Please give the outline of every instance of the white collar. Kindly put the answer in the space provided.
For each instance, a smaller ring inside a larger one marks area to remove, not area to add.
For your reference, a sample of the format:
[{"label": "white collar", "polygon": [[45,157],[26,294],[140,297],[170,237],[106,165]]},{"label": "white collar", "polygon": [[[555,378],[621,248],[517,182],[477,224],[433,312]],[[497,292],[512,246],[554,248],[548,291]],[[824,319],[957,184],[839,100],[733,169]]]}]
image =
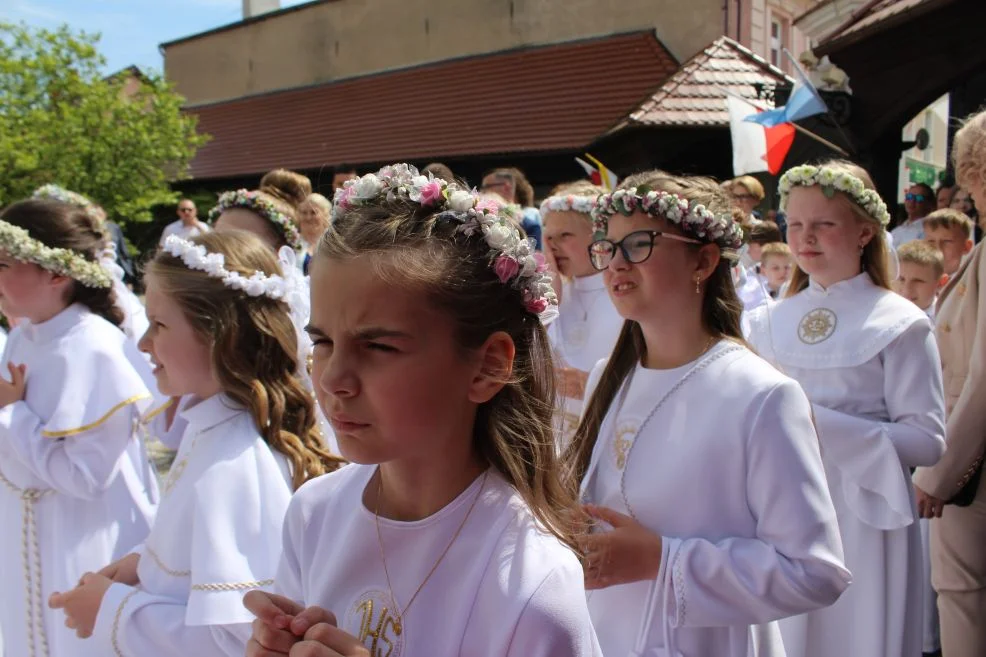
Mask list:
[{"label": "white collar", "polygon": [[179,411],[182,418],[188,422],[188,432],[199,432],[206,431],[230,419],[236,415],[247,411],[224,393],[220,393],[208,398],[197,402],[191,401],[182,405]]},{"label": "white collar", "polygon": [[81,304],[76,303],[68,306],[53,317],[43,322],[36,324],[25,320],[22,331],[26,338],[35,343],[44,344],[55,340],[65,335],[85,317],[91,314],[88,308]]},{"label": "white collar", "polygon": [[805,291],[809,297],[828,297],[834,295],[850,294],[870,289],[876,287],[870,278],[868,273],[864,271],[854,277],[837,282],[826,288],[813,279],[809,279],[809,284]]},{"label": "white collar", "polygon": [[605,290],[605,284],[602,271],[599,273],[582,277],[576,277],[572,279],[572,285],[574,289],[581,292],[588,291]]}]

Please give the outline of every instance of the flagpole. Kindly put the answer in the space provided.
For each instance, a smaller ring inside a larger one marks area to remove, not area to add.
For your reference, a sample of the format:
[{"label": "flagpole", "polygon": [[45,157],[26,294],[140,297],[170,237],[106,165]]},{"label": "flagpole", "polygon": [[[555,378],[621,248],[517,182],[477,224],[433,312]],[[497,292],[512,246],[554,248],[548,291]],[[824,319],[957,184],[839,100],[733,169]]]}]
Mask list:
[{"label": "flagpole", "polygon": [[825,139],[819,135],[793,122],[789,124],[797,131],[811,138],[835,151],[845,157],[850,157],[850,155],[842,148],[832,142]]},{"label": "flagpole", "polygon": [[[851,156],[842,148],[832,142],[809,130],[793,122],[788,122],[795,130],[816,141],[826,146],[845,157]],[[757,109],[766,109],[757,103],[730,90],[722,87],[718,87],[719,90],[728,95],[738,99],[748,104]]]},{"label": "flagpole", "polygon": [[[827,103],[818,93],[817,89],[810,82],[805,72],[787,48],[783,48],[783,52],[788,57],[798,74],[802,76],[817,99],[823,104],[826,109],[825,114],[829,117],[849,148],[855,153],[855,149],[852,141],[844,131],[836,117],[832,113]],[[827,144],[842,154],[846,157],[850,157],[849,153],[842,149],[834,146],[830,143],[816,136],[819,140]]]}]

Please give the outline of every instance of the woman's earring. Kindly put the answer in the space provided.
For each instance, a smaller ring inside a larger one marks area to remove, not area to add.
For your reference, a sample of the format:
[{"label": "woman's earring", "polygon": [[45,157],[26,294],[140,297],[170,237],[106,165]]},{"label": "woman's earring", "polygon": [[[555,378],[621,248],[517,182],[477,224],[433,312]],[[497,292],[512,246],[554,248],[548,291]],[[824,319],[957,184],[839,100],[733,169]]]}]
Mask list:
[{"label": "woman's earring", "polygon": [[696,285],[695,289],[695,293],[697,294],[701,294],[700,284],[701,280],[700,277],[697,276],[695,280],[695,285]]}]

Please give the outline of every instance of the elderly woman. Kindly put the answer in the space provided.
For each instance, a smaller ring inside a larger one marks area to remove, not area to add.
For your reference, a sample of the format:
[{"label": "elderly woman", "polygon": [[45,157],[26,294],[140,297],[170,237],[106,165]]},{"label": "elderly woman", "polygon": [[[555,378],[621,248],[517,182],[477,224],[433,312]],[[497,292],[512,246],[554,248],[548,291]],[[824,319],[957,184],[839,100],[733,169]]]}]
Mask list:
[{"label": "elderly woman", "polygon": [[[938,304],[936,333],[943,364],[947,419],[945,455],[936,466],[918,469],[914,477],[918,506],[924,517],[933,517],[931,538],[932,582],[937,592],[942,636],[942,652],[949,657],[981,657],[986,654],[986,624],[982,621],[986,606],[986,477],[980,476],[986,447],[986,405],[982,402],[986,391],[986,253],[981,242],[959,269],[941,295]],[[986,207],[986,111],[970,117],[954,138],[953,155],[957,180],[963,190],[967,190],[978,207]]]},{"label": "elderly woman", "polygon": [[303,271],[307,276],[309,262],[322,235],[329,226],[330,222],[331,202],[324,196],[317,193],[312,193],[298,207],[299,229],[305,244],[305,252],[303,264]]}]

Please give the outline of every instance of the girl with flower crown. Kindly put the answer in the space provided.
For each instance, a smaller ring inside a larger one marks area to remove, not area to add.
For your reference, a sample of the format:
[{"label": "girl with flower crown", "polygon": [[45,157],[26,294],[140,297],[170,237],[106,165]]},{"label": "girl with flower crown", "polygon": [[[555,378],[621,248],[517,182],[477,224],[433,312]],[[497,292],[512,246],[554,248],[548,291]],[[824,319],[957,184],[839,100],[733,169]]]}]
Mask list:
[{"label": "girl with flower crown", "polygon": [[0,367],[9,380],[0,380],[0,524],[0,556],[8,569],[6,592],[0,598],[0,625],[4,629],[0,653],[13,657],[65,657],[91,654],[45,603],[50,592],[75,585],[82,574],[121,556],[145,538],[154,516],[158,498],[157,481],[138,434],[139,415],[150,403],[150,392],[133,364],[144,360],[127,352],[137,349],[119,328],[123,317],[115,302],[111,278],[97,261],[105,237],[91,216],[73,206],[55,201],[34,199],[13,204],[0,213],[0,305],[5,315],[21,318],[9,336]]},{"label": "girl with flower crown", "polygon": [[619,335],[623,322],[608,295],[602,273],[593,267],[589,257],[589,246],[593,239],[591,209],[596,198],[606,190],[585,180],[556,187],[541,206],[545,251],[556,273],[562,280],[558,317],[547,328],[556,361],[559,390],[559,407],[556,423],[562,448],[569,443],[576,429],[583,404],[584,391],[589,372],[599,360],[608,357]]},{"label": "girl with flower crown", "polygon": [[65,624],[89,640],[87,654],[183,657],[189,655],[243,655],[249,634],[251,617],[241,603],[245,590],[271,586],[280,553],[280,530],[291,492],[305,481],[336,468],[340,462],[322,449],[315,428],[312,402],[296,376],[296,338],[287,306],[293,292],[270,251],[253,235],[241,232],[205,234],[190,242],[171,235],[147,269],[147,306],[152,325],[140,345],[152,358],[159,387],[166,394],[183,397],[182,419],[187,426],[175,462],[165,481],[159,513],[148,538],[138,549],[98,572],[84,575],[77,589],[51,596],[51,606],[65,610]]},{"label": "girl with flower crown", "polygon": [[356,464],[305,485],[292,500],[285,523],[284,552],[275,583],[278,594],[249,593],[245,603],[258,616],[247,655],[439,655],[577,657],[599,654],[585,606],[581,567],[575,553],[577,526],[575,499],[559,482],[551,424],[553,383],[550,350],[540,316],[555,304],[544,262],[514,226],[466,191],[401,163],[349,182],[335,194],[333,224],[323,237],[312,264],[312,315],[309,330],[315,345],[313,377],[319,402],[335,429],[343,455]]},{"label": "girl with flower crown", "polygon": [[797,384],[750,352],[740,334],[741,305],[731,280],[731,262],[742,243],[741,229],[731,218],[728,200],[713,180],[676,177],[657,171],[630,176],[614,193],[600,196],[593,211],[597,238],[590,247],[594,266],[601,271],[614,304],[626,321],[611,357],[595,366],[588,381],[587,407],[573,442],[565,454],[569,476],[580,488],[596,530],[586,541],[586,583],[589,607],[603,653],[608,656],[735,657],[784,655],[776,620],[833,603],[849,583],[807,400]]},{"label": "girl with flower crown", "polygon": [[828,479],[845,548],[846,563],[854,575],[853,585],[834,606],[784,621],[782,628],[788,657],[818,657],[856,655],[871,657],[918,657],[922,646],[922,551],[911,477],[913,467],[933,465],[943,455],[944,412],[941,364],[928,316],[913,304],[890,291],[885,231],[890,216],[865,171],[854,165],[838,161],[792,168],[782,176],[779,188],[788,223],[787,238],[797,264],[786,299],[750,315],[750,341],[763,356],[800,383],[810,399]]},{"label": "girl with flower crown", "polygon": [[[116,246],[107,235],[100,253],[100,263],[111,274],[116,302],[124,317],[121,328],[135,343],[149,327],[143,306],[139,299],[124,282],[125,274],[124,269],[117,263]],[[53,184],[40,186],[33,194],[33,198],[51,199],[72,205],[82,210],[92,217],[99,226],[106,223],[105,211],[84,196]]]}]

